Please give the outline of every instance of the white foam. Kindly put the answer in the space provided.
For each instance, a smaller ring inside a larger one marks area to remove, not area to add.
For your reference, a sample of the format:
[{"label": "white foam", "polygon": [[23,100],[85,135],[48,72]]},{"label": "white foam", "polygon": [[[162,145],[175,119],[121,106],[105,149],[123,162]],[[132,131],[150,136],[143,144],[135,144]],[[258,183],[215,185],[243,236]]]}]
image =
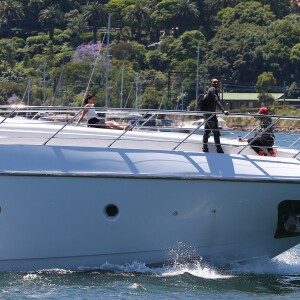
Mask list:
[{"label": "white foam", "polygon": [[[241,263],[223,262],[221,263],[227,267],[222,269],[218,266],[212,265],[206,262],[202,259],[194,260],[190,262],[185,262],[184,260],[180,260],[182,251],[174,251],[173,254],[178,260],[171,265],[165,265],[161,267],[148,267],[145,263],[136,261],[134,262],[122,265],[114,264],[107,262],[101,266],[89,267],[81,266],[77,271],[110,271],[120,273],[134,273],[143,274],[151,276],[166,277],[181,275],[187,273],[199,278],[212,279],[226,279],[234,277],[241,273],[246,274],[265,274],[288,275],[300,274],[300,245],[272,259],[264,258]],[[73,271],[58,269],[54,269],[50,270],[44,270],[37,272],[47,272],[63,274],[73,273]],[[35,273],[24,276],[24,280],[36,279]],[[133,285],[128,288],[138,288],[138,286]]]},{"label": "white foam", "polygon": [[24,276],[23,275],[23,280],[27,281],[36,279],[37,277],[38,279],[38,275],[36,274],[30,274],[32,273],[28,274]]},{"label": "white foam", "polygon": [[285,252],[278,256],[272,259],[264,258],[253,261],[247,263],[235,264],[231,264],[231,270],[234,272],[244,273],[263,274],[289,275],[300,274],[300,247],[298,246]]}]

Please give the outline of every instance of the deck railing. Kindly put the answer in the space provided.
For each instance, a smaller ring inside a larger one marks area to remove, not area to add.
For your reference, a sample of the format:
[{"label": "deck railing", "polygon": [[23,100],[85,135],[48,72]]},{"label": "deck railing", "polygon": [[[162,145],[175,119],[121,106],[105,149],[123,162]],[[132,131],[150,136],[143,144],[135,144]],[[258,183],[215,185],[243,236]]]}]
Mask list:
[{"label": "deck railing", "polygon": [[[185,133],[185,135],[172,150],[175,150],[201,129],[209,119],[203,120],[195,126],[189,128],[182,125],[190,123],[197,118],[203,118],[203,112],[195,111],[171,110],[139,109],[99,108],[95,108],[98,113],[105,116],[106,119],[113,119],[120,121],[130,122],[130,126],[116,137],[113,140],[107,147],[110,147],[120,140],[124,138],[128,132],[134,130],[169,131],[173,131]],[[17,117],[22,118],[40,121],[54,121],[61,125],[58,130],[53,133],[43,144],[47,144],[69,125],[74,124],[76,120],[83,108],[81,107],[74,107],[64,106],[60,107],[38,106],[0,106],[0,117],[4,117],[0,121],[0,125],[8,121],[8,119]],[[290,126],[284,128],[290,139],[286,140],[283,147],[287,148],[300,149],[300,124],[297,132],[293,133],[288,131]],[[295,116],[268,115],[273,121],[271,125],[265,130],[274,125],[276,131],[276,127],[279,122],[283,120],[287,122],[296,121],[300,121],[300,116]],[[262,115],[250,115],[246,113],[232,113],[228,116],[224,116],[224,114],[217,112],[217,116],[222,116],[226,120],[230,120],[227,118],[250,118],[254,117],[258,118]],[[253,126],[253,130],[246,131],[244,138],[248,137],[256,129]],[[241,153],[247,147],[251,146],[251,143],[244,146],[238,153]],[[150,121],[156,125],[149,126]],[[295,156],[299,156],[300,150]],[[167,120],[169,124],[164,124]],[[86,126],[84,123],[82,126]]]}]

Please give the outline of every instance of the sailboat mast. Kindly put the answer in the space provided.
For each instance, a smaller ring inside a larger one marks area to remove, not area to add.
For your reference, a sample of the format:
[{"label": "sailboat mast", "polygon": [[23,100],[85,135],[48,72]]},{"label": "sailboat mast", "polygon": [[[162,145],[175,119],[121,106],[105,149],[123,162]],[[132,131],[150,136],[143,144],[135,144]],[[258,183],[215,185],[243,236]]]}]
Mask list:
[{"label": "sailboat mast", "polygon": [[136,98],[135,107],[136,109],[139,108],[139,73],[136,73]]},{"label": "sailboat mast", "polygon": [[199,91],[199,44],[198,42],[197,55],[197,64],[196,79],[196,100],[198,99]]},{"label": "sailboat mast", "polygon": [[108,107],[108,75],[109,59],[109,54],[110,32],[110,15],[108,15],[108,25],[107,38],[107,42],[106,59],[106,93],[105,102],[105,106]]},{"label": "sailboat mast", "polygon": [[46,59],[44,59],[43,75],[43,104],[45,104],[46,98]]},{"label": "sailboat mast", "polygon": [[121,85],[120,98],[120,108],[124,107],[123,106],[123,92],[124,76],[124,62],[122,65],[121,81]]}]

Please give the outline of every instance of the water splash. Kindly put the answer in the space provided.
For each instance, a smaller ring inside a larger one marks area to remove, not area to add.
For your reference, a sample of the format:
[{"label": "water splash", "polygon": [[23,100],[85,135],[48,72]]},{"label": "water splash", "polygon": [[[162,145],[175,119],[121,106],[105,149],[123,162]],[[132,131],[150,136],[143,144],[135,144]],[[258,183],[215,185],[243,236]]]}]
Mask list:
[{"label": "water splash", "polygon": [[[260,275],[264,274],[277,275],[300,275],[300,245],[272,259],[267,258],[263,258],[246,262],[236,263],[228,261],[226,262],[222,261],[222,265],[209,263],[202,258],[195,260],[189,259],[189,254],[194,255],[194,248],[187,248],[183,245],[179,245],[177,249],[170,249],[168,258],[172,258],[173,263],[169,265],[164,265],[157,267],[148,267],[145,263],[136,261],[131,263],[120,265],[107,262],[101,266],[89,267],[83,267],[78,268],[77,272],[90,272],[97,271],[112,272],[127,276],[133,276],[140,275],[160,277],[173,277],[188,274],[199,278],[210,279],[227,279],[246,274],[253,274]],[[32,280],[36,279],[36,274],[40,275],[45,273],[68,274],[77,273],[74,271],[59,269],[53,269],[49,270],[43,270],[31,273],[24,276],[23,280]],[[133,285],[131,288],[135,288]]]},{"label": "water splash", "polygon": [[285,275],[300,275],[300,247],[298,246],[287,251],[272,259],[268,258],[264,258],[250,261],[246,263],[235,264],[231,263],[230,267],[233,272],[243,273],[262,274]]}]

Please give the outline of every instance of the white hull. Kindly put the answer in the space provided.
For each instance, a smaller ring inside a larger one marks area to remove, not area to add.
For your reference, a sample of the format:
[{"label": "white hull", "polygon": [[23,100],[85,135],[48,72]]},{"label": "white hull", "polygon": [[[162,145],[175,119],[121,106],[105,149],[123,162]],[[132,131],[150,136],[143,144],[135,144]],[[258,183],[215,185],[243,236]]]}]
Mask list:
[{"label": "white hull", "polygon": [[300,172],[299,149],[275,148],[279,157],[259,157],[247,144],[227,139],[221,140],[225,154],[217,154],[212,140],[209,146],[211,153],[201,153],[201,138],[178,133],[111,130],[47,124],[25,120],[8,119],[0,124],[0,271],[29,270],[56,268],[75,269],[100,267],[103,263],[122,264],[138,261],[148,264],[155,264],[180,259],[190,259],[201,257],[222,260],[246,260],[263,256],[273,257],[300,243]]},{"label": "white hull", "polygon": [[[0,148],[2,158],[0,180],[1,188],[0,245],[0,270],[34,270],[44,268],[60,268],[77,269],[81,267],[98,267],[106,262],[117,264],[139,261],[149,264],[160,263],[174,259],[174,252],[181,258],[203,257],[242,260],[260,256],[275,256],[300,242],[300,236],[274,239],[278,218],[278,204],[285,200],[299,200],[299,181],[289,173],[295,167],[291,159],[286,159],[287,172],[278,172],[270,162],[274,158],[252,158],[235,155],[226,155],[227,165],[219,165],[220,154],[189,153],[166,151],[155,151],[42,146],[19,146],[5,145]],[[120,210],[116,217],[107,217],[106,208],[111,203]],[[252,171],[252,178],[244,176],[249,166],[257,166]],[[262,164],[266,167],[264,177],[260,172]],[[7,165],[13,166],[14,172],[7,171]]]}]

